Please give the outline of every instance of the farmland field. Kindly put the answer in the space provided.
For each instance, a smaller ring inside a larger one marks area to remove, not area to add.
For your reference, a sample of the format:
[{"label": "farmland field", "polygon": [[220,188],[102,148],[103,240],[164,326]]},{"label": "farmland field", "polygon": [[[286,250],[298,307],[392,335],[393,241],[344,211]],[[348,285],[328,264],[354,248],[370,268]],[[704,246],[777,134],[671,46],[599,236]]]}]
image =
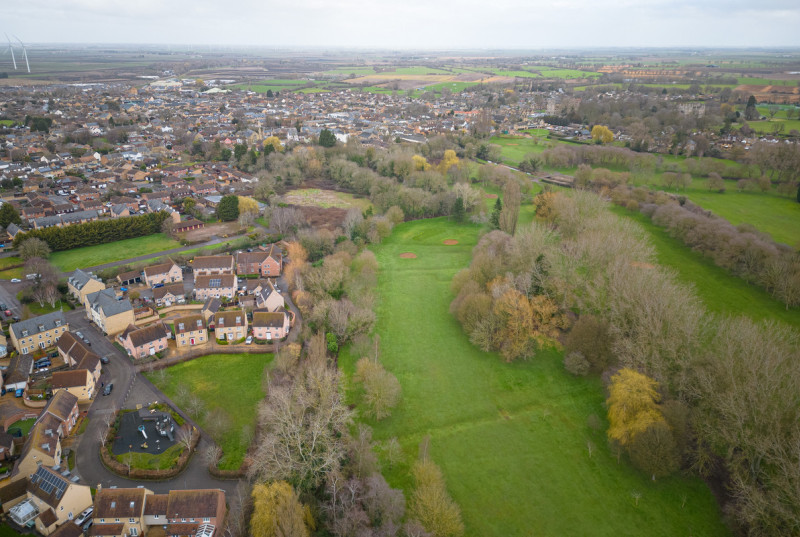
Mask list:
[{"label": "farmland field", "polygon": [[260,384],[264,369],[272,360],[272,354],[238,354],[234,355],[216,354],[202,357],[175,365],[167,369],[163,380],[158,373],[147,373],[147,378],[179,405],[185,403],[178,398],[179,386],[183,384],[191,389],[191,394],[203,400],[205,412],[198,420],[201,427],[207,428],[209,412],[223,410],[227,415],[227,430],[218,434],[215,440],[223,450],[223,456],[219,464],[220,469],[236,469],[241,465],[249,444],[242,434],[243,429],[254,430],[258,402],[265,397]]},{"label": "farmland field", "polygon": [[64,272],[68,272],[80,268],[91,267],[139,256],[146,255],[180,247],[180,243],[168,237],[162,233],[122,240],[110,243],[67,250],[52,253],[49,258],[50,262]]},{"label": "farmland field", "polygon": [[[367,420],[379,442],[396,436],[404,450],[405,460],[385,473],[391,484],[409,489],[408,469],[424,436],[430,436],[430,455],[444,470],[449,490],[462,509],[468,537],[512,536],[729,535],[721,522],[713,496],[701,480],[676,477],[653,482],[624,463],[619,464],[607,448],[603,432],[594,432],[586,425],[589,415],[604,416],[603,391],[599,379],[576,379],[563,372],[561,352],[545,350],[529,361],[507,364],[495,353],[485,353],[472,346],[449,311],[451,278],[467,264],[481,228],[435,219],[400,224],[383,244],[374,248],[380,265],[378,323],[384,365],[397,376],[403,388],[403,401],[391,418],[379,423]],[[353,374],[355,358],[344,352],[339,362],[346,373]],[[400,259],[402,252],[415,252],[417,259]],[[597,446],[592,458],[587,454],[587,441]],[[460,241],[456,246],[443,246],[444,238]],[[357,403],[357,390],[351,390],[348,396]],[[632,497],[641,494],[637,507]]]}]

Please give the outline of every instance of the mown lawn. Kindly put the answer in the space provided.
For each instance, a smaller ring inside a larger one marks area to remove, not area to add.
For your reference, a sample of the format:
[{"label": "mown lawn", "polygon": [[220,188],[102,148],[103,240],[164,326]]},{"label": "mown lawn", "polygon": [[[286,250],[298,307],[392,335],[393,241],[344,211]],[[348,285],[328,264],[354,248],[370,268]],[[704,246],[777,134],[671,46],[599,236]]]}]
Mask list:
[{"label": "mown lawn", "polygon": [[135,468],[151,470],[162,470],[174,467],[177,463],[178,459],[186,447],[180,443],[176,443],[160,454],[155,454],[135,452],[131,452],[115,456],[118,461],[124,464],[130,463],[131,468]]},{"label": "mown lawn", "polygon": [[646,230],[656,251],[659,264],[674,269],[679,280],[694,287],[697,293],[710,311],[723,314],[738,315],[745,315],[758,320],[777,320],[800,328],[800,309],[786,310],[785,306],[773,298],[766,292],[730,274],[699,253],[691,250],[680,241],[671,237],[664,229],[652,224],[648,218],[637,212],[635,213],[619,207],[612,207],[612,211],[622,216],[635,220]]},{"label": "mown lawn", "polygon": [[158,373],[148,373],[147,378],[157,386],[179,406],[182,402],[177,397],[178,386],[185,384],[192,394],[200,398],[204,402],[206,413],[197,421],[204,430],[207,424],[208,412],[217,409],[223,409],[228,416],[230,426],[226,432],[215,439],[224,452],[219,464],[220,469],[237,469],[242,464],[249,445],[243,441],[242,430],[249,427],[251,431],[255,428],[257,404],[264,396],[261,380],[264,369],[272,360],[272,354],[212,354],[167,368],[166,378],[162,382]]},{"label": "mown lawn", "polygon": [[[468,537],[512,536],[728,535],[709,489],[701,480],[676,477],[652,482],[624,462],[618,464],[607,448],[603,432],[588,428],[586,419],[593,414],[604,417],[603,392],[599,379],[575,379],[563,371],[561,352],[548,350],[527,362],[506,364],[495,353],[485,353],[472,346],[448,310],[451,299],[450,285],[453,275],[468,264],[481,228],[437,219],[401,224],[375,252],[380,264],[377,332],[381,335],[381,360],[398,378],[403,388],[403,400],[390,419],[377,423],[366,419],[379,443],[396,436],[404,449],[405,461],[385,471],[390,483],[410,491],[409,466],[415,458],[420,441],[429,434],[431,455],[445,473],[449,490],[462,509]],[[339,362],[348,376],[353,373],[355,358],[344,351]],[[417,259],[400,259],[402,252],[415,252]],[[443,246],[443,239],[458,239],[459,245]],[[359,390],[351,389],[348,396],[357,403]],[[595,446],[590,458],[586,442]],[[637,506],[633,497],[642,494]]]},{"label": "mown lawn", "polygon": [[8,428],[8,430],[15,428],[20,428],[23,435],[27,435],[34,424],[37,418],[29,418],[31,419],[26,419],[15,422],[11,424]]},{"label": "mown lawn", "polygon": [[67,250],[52,253],[49,258],[50,262],[66,273],[77,268],[86,268],[131,258],[155,253],[179,247],[181,244],[162,233],[152,235],[122,240],[110,243]]}]

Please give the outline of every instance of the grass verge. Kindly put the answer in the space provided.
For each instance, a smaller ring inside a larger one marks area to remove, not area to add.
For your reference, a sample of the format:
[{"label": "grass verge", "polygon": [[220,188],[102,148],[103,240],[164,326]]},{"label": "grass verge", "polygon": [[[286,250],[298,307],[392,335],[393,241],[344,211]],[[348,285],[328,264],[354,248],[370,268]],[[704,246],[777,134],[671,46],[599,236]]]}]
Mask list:
[{"label": "grass verge", "polygon": [[157,234],[118,241],[110,243],[67,250],[51,253],[49,261],[64,272],[69,272],[79,268],[91,267],[139,256],[151,254],[179,247],[181,244],[161,233]]}]

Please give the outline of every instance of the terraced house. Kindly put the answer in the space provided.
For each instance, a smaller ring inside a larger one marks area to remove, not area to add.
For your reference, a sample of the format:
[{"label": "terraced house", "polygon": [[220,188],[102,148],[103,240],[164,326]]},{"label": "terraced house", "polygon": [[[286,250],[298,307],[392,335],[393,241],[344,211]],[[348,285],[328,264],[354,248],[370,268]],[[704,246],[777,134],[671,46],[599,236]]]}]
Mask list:
[{"label": "terraced house", "polygon": [[12,343],[17,350],[22,354],[32,353],[36,348],[45,349],[54,346],[60,337],[70,329],[62,312],[58,311],[11,324],[10,331]]},{"label": "terraced house", "polygon": [[90,272],[85,272],[80,269],[76,269],[72,276],[69,277],[67,282],[69,293],[77,299],[80,304],[84,304],[87,295],[101,290],[105,288],[105,284],[96,276]]},{"label": "terraced house", "polygon": [[192,264],[194,278],[202,275],[223,274],[233,274],[235,268],[234,257],[231,255],[225,255],[221,256],[199,256],[194,258]]},{"label": "terraced house", "polygon": [[237,287],[237,280],[235,275],[231,274],[215,274],[213,275],[203,275],[195,277],[195,286],[194,291],[196,300],[205,300],[211,298],[224,298],[233,299],[236,293]]},{"label": "terraced house", "polygon": [[153,355],[167,348],[168,331],[164,325],[160,322],[153,325],[140,328],[131,323],[117,338],[118,341],[133,358],[138,359]]}]

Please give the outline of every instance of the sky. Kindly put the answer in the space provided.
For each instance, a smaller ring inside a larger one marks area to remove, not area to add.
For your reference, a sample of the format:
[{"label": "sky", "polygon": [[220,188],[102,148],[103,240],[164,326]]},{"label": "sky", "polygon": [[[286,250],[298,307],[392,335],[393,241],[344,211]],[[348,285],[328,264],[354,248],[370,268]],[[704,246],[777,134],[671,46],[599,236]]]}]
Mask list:
[{"label": "sky", "polygon": [[610,47],[800,47],[800,0],[515,0],[280,0],[18,0],[7,0],[0,16],[0,31],[18,37],[26,43],[212,44],[296,48],[484,49],[540,49]]}]

